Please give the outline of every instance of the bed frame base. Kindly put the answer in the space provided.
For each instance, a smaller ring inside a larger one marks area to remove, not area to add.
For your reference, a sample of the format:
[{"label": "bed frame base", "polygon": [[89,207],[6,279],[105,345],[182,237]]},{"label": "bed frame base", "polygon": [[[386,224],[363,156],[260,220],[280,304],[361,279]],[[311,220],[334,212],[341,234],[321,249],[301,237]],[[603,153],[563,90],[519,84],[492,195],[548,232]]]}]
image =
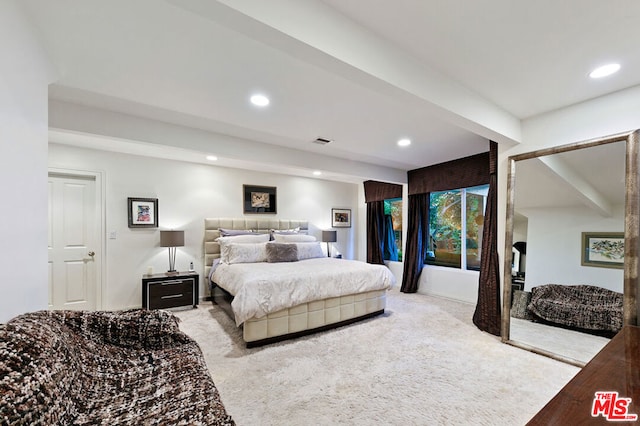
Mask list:
[{"label": "bed frame base", "polygon": [[384,314],[384,309],[361,316],[326,325],[311,329],[304,330],[254,341],[246,342],[246,347],[249,348],[257,347],[300,337],[316,333],[333,329],[344,326],[380,315]]},{"label": "bed frame base", "polygon": [[[247,348],[255,347],[295,338],[347,325],[383,314],[385,310],[387,292],[383,290],[359,294],[350,295],[306,303],[270,314],[263,318],[257,319],[250,319],[243,324],[243,336]],[[213,303],[217,305],[235,322],[235,318],[231,306],[233,296],[215,284],[210,283]]]},{"label": "bed frame base", "polygon": [[220,287],[213,283],[210,283],[210,291],[212,302],[217,305],[235,322],[234,314],[231,305],[232,300],[233,302],[233,296],[229,293]]}]

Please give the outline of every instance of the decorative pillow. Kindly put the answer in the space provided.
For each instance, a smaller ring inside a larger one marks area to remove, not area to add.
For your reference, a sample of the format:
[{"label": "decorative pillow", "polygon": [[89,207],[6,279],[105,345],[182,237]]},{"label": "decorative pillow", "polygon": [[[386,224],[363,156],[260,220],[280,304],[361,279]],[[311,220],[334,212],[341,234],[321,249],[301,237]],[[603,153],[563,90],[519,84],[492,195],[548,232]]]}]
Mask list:
[{"label": "decorative pillow", "polygon": [[321,246],[320,242],[303,242],[294,244],[297,246],[298,260],[300,260],[325,257],[326,255]]},{"label": "decorative pillow", "polygon": [[278,234],[293,234],[300,233],[300,227],[298,227],[294,228],[281,230],[277,229],[271,229],[271,233]]},{"label": "decorative pillow", "polygon": [[235,230],[231,229],[219,228],[222,237],[232,236],[245,235],[256,235],[257,233],[252,230]]},{"label": "decorative pillow", "polygon": [[269,242],[269,234],[260,234],[254,233],[252,234],[248,234],[233,236],[219,237],[215,240],[220,243],[254,243]]},{"label": "decorative pillow", "polygon": [[228,244],[250,244],[265,243],[269,241],[269,234],[257,234],[253,235],[240,235],[236,236],[220,237],[215,240],[220,244],[220,258],[222,263],[228,263]]},{"label": "decorative pillow", "polygon": [[299,227],[295,227],[297,228],[283,229],[272,229],[269,231],[273,234],[307,234],[307,229],[303,230]]},{"label": "decorative pillow", "polygon": [[277,243],[269,242],[271,243],[266,244],[266,252],[267,262],[271,263],[282,262],[294,262],[298,260],[297,244]]},{"label": "decorative pillow", "polygon": [[226,243],[224,244],[226,263],[230,264],[243,263],[252,263],[265,262],[267,259],[266,242],[262,243]]},{"label": "decorative pillow", "polygon": [[273,234],[274,240],[276,242],[290,242],[288,243],[297,242],[314,242],[318,240],[313,236],[301,234]]}]

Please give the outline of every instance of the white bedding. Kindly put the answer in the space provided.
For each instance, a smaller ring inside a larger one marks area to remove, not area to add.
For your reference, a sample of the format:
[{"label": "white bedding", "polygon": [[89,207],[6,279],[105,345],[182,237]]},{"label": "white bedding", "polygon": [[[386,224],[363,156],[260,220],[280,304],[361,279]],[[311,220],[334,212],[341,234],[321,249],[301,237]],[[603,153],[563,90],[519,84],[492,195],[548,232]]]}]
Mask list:
[{"label": "white bedding", "polygon": [[296,262],[219,264],[211,277],[214,282],[234,296],[232,306],[238,326],[247,320],[254,317],[259,318],[271,313],[307,302],[368,291],[388,289],[395,285],[396,279],[385,265],[374,265],[358,261],[330,258],[304,259]]}]

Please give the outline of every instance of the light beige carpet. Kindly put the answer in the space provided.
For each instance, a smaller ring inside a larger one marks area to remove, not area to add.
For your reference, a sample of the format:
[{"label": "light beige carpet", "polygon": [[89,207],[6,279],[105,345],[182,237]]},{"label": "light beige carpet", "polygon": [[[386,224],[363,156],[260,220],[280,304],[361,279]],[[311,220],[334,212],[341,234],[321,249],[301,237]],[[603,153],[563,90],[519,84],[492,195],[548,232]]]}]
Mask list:
[{"label": "light beige carpet", "polygon": [[239,331],[228,317],[217,307],[205,302],[197,309],[176,313],[181,319],[181,329],[198,341],[226,408],[239,425],[494,425],[523,425],[578,372],[578,368],[501,343],[498,338],[479,331],[472,323],[473,306],[444,299],[415,294],[402,294],[396,288],[389,293],[386,314],[360,323],[290,341],[252,349],[245,348]]}]

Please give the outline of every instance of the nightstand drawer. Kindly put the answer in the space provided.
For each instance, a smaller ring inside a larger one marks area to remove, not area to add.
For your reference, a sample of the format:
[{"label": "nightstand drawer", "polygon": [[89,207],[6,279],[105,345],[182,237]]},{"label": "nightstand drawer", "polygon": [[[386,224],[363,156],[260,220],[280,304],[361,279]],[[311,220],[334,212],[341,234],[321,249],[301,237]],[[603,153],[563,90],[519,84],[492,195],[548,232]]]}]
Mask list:
[{"label": "nightstand drawer", "polygon": [[154,293],[154,291],[150,289],[148,305],[149,303],[149,309],[160,309],[184,306],[192,305],[194,304],[193,297],[193,293],[191,290],[181,293],[168,294],[164,295]]},{"label": "nightstand drawer", "polygon": [[193,287],[193,279],[179,279],[177,280],[172,280],[153,282],[148,283],[148,291],[156,295],[164,296],[167,295],[172,295],[178,293],[182,293],[186,291],[192,291]]},{"label": "nightstand drawer", "polygon": [[161,279],[143,279],[143,307],[150,309],[161,309],[185,306],[191,305],[195,307],[198,302],[197,298],[198,296],[197,288],[198,284],[197,275],[188,277],[164,277]]}]

